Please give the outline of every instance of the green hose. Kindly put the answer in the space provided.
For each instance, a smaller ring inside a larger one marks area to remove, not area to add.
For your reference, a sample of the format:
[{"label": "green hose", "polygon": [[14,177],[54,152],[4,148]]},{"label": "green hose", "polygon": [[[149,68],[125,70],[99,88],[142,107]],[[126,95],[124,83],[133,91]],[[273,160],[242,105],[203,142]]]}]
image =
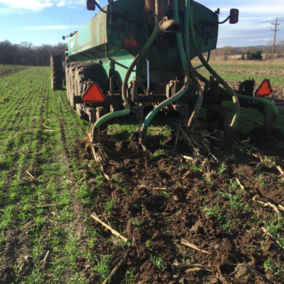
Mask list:
[{"label": "green hose", "polygon": [[[207,61],[205,62],[209,63],[210,59],[211,51],[208,51]],[[194,68],[196,70],[200,68],[204,67],[203,63],[202,65],[200,65]]]},{"label": "green hose", "polygon": [[271,110],[274,115],[278,116],[279,112],[278,108],[276,106],[273,102],[269,101],[269,100],[258,97],[252,97],[240,94],[237,94],[239,98],[240,99],[256,102],[262,103],[265,104],[270,107]]},{"label": "green hose", "polygon": [[192,80],[194,85],[198,92],[198,96],[196,104],[191,116],[188,121],[188,127],[192,127],[193,126],[193,122],[196,117],[200,111],[203,100],[203,92],[201,87],[198,81],[195,76],[194,71],[194,69],[191,63],[191,58],[189,42],[190,42],[190,33],[189,28],[190,24],[191,0],[186,0],[185,3],[186,7],[185,16],[185,46],[188,64],[189,64],[189,68],[190,76]]},{"label": "green hose", "polygon": [[202,63],[212,75],[213,76],[214,76],[216,80],[224,86],[230,96],[232,96],[233,101],[235,105],[235,113],[233,117],[232,121],[230,125],[232,129],[232,131],[234,130],[237,124],[239,118],[240,112],[240,106],[238,97],[235,93],[233,89],[218,75],[206,61],[201,53],[201,52],[198,46],[195,35],[193,23],[193,8],[192,6],[191,11],[190,32],[192,41],[195,49],[199,58]]},{"label": "green hose", "polygon": [[128,81],[132,71],[138,62],[145,53],[149,48],[155,39],[158,32],[158,28],[156,27],[155,27],[149,39],[140,52],[135,58],[128,69],[123,82],[122,89],[122,98],[124,103],[125,109],[123,110],[117,111],[110,113],[107,114],[102,117],[94,124],[93,133],[93,141],[94,141],[98,134],[99,129],[101,125],[111,119],[122,116],[128,115],[130,112],[130,107],[126,94],[126,92]]},{"label": "green hose", "polygon": [[[272,116],[270,120],[270,127],[272,127],[276,121],[279,114],[278,108],[275,105],[275,104],[270,101],[269,100],[257,97],[253,97],[240,94],[237,94],[238,98],[243,100],[261,103],[266,105],[270,107],[272,114]],[[209,83],[209,80],[208,80],[196,71],[195,72],[196,76],[202,81],[205,83]],[[229,95],[228,91],[226,89],[219,87],[219,91],[224,94],[227,95]]]},{"label": "green hose", "polygon": [[[189,70],[187,58],[184,48],[183,43],[182,37],[180,33],[177,33],[177,37],[178,45],[182,63],[184,70],[185,76],[184,85],[180,91],[177,94],[170,98],[164,101],[157,106],[148,114],[143,123],[142,128],[142,141],[144,140],[146,135],[147,129],[150,123],[153,118],[159,111],[167,106],[177,100],[184,95],[187,90],[188,90],[190,82],[189,75]],[[174,16],[177,21],[179,21],[178,6],[178,0],[174,0],[173,2],[174,8]]]}]

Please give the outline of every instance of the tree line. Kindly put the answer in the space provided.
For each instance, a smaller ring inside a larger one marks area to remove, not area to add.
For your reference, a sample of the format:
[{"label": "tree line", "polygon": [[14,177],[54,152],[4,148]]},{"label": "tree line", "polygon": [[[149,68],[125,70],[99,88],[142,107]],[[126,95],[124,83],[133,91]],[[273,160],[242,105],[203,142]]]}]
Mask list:
[{"label": "tree line", "polygon": [[18,44],[13,44],[8,40],[0,42],[0,64],[10,64],[21,65],[44,66],[50,66],[50,55],[55,54],[60,54],[64,60],[64,55],[67,45],[63,43],[59,43],[56,45],[50,45],[44,44],[40,46],[35,46],[31,43],[25,42]]},{"label": "tree line", "polygon": [[[267,42],[267,44],[261,48],[257,47],[249,46],[242,48],[237,48],[230,46],[225,46],[216,50],[213,51],[211,55],[212,60],[218,56],[225,60],[229,59],[231,55],[240,55],[239,59],[244,60],[270,60],[271,58],[273,46],[273,42]],[[275,58],[284,58],[284,40],[280,41],[282,40],[276,42],[275,49]]]}]

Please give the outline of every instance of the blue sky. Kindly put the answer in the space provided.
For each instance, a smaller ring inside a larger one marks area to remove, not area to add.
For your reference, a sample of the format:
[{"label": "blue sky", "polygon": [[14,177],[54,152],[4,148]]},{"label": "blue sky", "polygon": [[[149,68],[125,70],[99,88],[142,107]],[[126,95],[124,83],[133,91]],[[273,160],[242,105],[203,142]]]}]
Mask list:
[{"label": "blue sky", "polygon": [[[14,43],[20,43],[24,41],[30,42],[35,45],[48,44],[56,44],[62,41],[62,35],[66,35],[72,31],[77,30],[89,21],[95,13],[91,11],[87,11],[85,7],[85,0],[0,0],[0,41],[8,40]],[[198,2],[214,11],[219,7],[221,11],[220,20],[224,19],[228,16],[230,8],[238,8],[240,11],[240,21],[237,25],[222,24],[220,28],[218,47],[229,45],[235,46],[264,45],[269,41],[273,40],[272,24],[278,16],[281,24],[279,27],[280,30],[277,35],[278,40],[284,40],[284,0],[229,0],[225,1],[217,0],[198,0]],[[99,0],[100,6],[105,6],[108,0]]]}]

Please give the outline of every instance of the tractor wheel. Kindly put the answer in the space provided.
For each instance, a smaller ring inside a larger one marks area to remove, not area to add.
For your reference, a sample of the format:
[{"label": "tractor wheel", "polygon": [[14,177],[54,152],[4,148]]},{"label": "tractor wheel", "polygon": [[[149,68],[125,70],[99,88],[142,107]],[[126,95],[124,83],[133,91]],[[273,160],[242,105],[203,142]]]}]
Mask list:
[{"label": "tractor wheel", "polygon": [[70,88],[69,81],[69,74],[70,68],[66,68],[66,93],[68,102],[70,103],[70,99],[69,94],[70,90],[68,89]]},{"label": "tractor wheel", "polygon": [[71,68],[69,70],[69,76],[68,74],[69,82],[69,101],[72,107],[75,109],[75,107],[74,103],[73,98],[75,94],[75,90],[74,86],[75,80],[75,73],[73,69],[72,71],[72,65]]},{"label": "tractor wheel", "polygon": [[75,75],[76,65],[77,65],[81,62],[71,62],[70,64],[69,62],[66,68],[66,88],[67,98],[70,103],[70,104],[74,109],[73,97],[75,94],[75,86],[74,84],[76,83],[74,79],[75,79]]},{"label": "tractor wheel", "polygon": [[51,75],[51,86],[52,90],[60,90],[62,89],[63,77],[64,72],[63,71],[62,60],[61,55],[51,55],[50,59]]},{"label": "tractor wheel", "polygon": [[[79,69],[76,70],[75,79],[75,87],[76,95],[82,97],[83,95],[83,90],[84,76],[83,74],[79,74]],[[80,118],[85,118],[84,112],[83,109],[83,104],[76,104],[76,109],[77,113]]]}]

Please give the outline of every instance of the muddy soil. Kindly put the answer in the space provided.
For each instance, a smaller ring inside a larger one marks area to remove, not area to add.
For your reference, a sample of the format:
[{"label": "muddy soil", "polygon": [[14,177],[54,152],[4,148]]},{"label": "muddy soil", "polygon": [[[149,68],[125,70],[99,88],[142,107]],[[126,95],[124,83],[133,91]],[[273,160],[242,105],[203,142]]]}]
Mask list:
[{"label": "muddy soil", "polygon": [[[92,222],[93,227],[100,231],[101,236],[98,245],[90,249],[101,255],[114,254],[111,270],[123,256],[125,260],[110,283],[122,283],[130,268],[135,276],[128,283],[275,283],[284,283],[282,277],[275,276],[273,272],[264,268],[264,262],[269,259],[278,265],[283,265],[284,257],[283,250],[272,237],[264,235],[263,228],[275,214],[273,208],[262,206],[256,201],[269,202],[275,205],[284,205],[284,183],[276,165],[284,166],[284,133],[274,129],[269,136],[261,128],[257,128],[247,137],[234,133],[240,139],[246,139],[247,143],[257,148],[252,152],[229,141],[222,142],[215,140],[210,140],[212,150],[218,161],[211,157],[190,161],[183,159],[182,155],[192,155],[182,143],[177,146],[176,151],[158,155],[156,151],[174,148],[175,139],[174,135],[162,145],[154,141],[146,144],[149,151],[157,154],[151,155],[143,150],[135,135],[115,147],[114,143],[106,143],[108,159],[104,164],[104,172],[111,178],[101,187],[96,186],[98,182],[90,171],[88,175],[94,199],[103,201],[88,209],[86,213],[94,212],[127,238],[131,245],[124,245],[117,239],[112,240],[117,243],[116,249],[111,252],[107,241],[101,238],[110,239],[112,233],[95,221]],[[90,149],[86,147],[85,142],[78,141],[78,146],[73,152],[74,156],[86,159],[92,159]],[[201,251],[185,246],[181,240],[185,240],[198,247]],[[266,156],[270,156],[275,163],[264,162],[259,168],[259,164]],[[113,200],[114,204],[111,209],[106,210],[106,201]],[[236,177],[240,180],[243,190],[236,183]],[[240,203],[236,204],[231,200],[236,200],[237,195]],[[213,207],[216,213],[207,214]],[[261,181],[257,177],[264,173]],[[231,196],[225,194],[229,189]],[[279,233],[284,236],[284,229]],[[220,170],[223,162],[224,169]]]}]

